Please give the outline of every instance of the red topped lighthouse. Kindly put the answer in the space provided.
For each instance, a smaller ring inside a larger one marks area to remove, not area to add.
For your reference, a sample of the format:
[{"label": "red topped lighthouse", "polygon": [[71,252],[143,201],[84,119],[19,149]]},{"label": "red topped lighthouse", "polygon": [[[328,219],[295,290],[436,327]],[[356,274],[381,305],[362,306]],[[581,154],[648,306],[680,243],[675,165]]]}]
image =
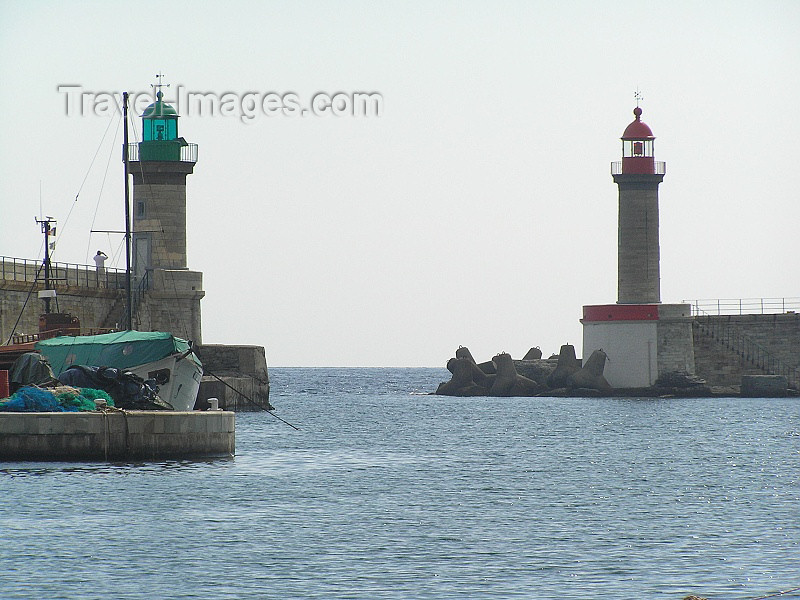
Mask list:
[{"label": "red topped lighthouse", "polygon": [[595,350],[602,349],[610,360],[603,375],[614,388],[631,388],[652,386],[660,376],[670,373],[694,373],[694,362],[690,306],[683,304],[662,304],[660,294],[659,208],[658,189],[666,171],[664,162],[654,161],[654,132],[641,120],[642,110],[638,105],[633,112],[636,119],[626,127],[622,136],[622,160],[611,163],[611,173],[619,191],[618,252],[618,299],[616,304],[583,306],[583,355],[585,360]]},{"label": "red topped lighthouse", "polygon": [[660,264],[658,187],[665,176],[665,163],[654,160],[654,136],[649,126],[641,121],[642,109],[637,106],[634,110],[635,120],[627,126],[622,136],[622,161],[612,163],[611,170],[615,182],[619,189],[618,272],[618,304],[660,303]]}]

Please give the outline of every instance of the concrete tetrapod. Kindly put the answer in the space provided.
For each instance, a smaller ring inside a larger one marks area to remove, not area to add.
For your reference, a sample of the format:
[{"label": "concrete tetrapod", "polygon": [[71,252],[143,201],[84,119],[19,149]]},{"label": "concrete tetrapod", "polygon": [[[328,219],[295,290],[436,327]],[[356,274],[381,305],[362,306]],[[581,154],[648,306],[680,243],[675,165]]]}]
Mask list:
[{"label": "concrete tetrapod", "polygon": [[451,358],[447,364],[447,368],[452,374],[450,381],[442,383],[439,385],[435,393],[438,395],[457,396],[479,396],[486,395],[486,389],[476,384],[473,379],[474,375],[474,369],[479,370],[474,362],[466,358]]},{"label": "concrete tetrapod", "polygon": [[603,375],[604,366],[608,355],[602,350],[594,350],[584,366],[579,370],[571,374],[568,379],[568,385],[572,388],[581,388],[597,390],[603,392],[608,392],[612,389],[610,385]]},{"label": "concrete tetrapod", "polygon": [[489,392],[489,396],[534,396],[543,390],[543,386],[532,380],[517,373],[511,354],[501,353],[491,359],[497,369],[497,374]]},{"label": "concrete tetrapod", "polygon": [[542,352],[540,348],[536,347],[531,347],[528,352],[524,355],[522,360],[538,360],[542,358]]},{"label": "concrete tetrapod", "polygon": [[576,357],[574,345],[566,344],[561,346],[558,359],[557,367],[547,379],[546,383],[548,387],[552,389],[568,387],[570,376],[581,369],[581,363]]}]

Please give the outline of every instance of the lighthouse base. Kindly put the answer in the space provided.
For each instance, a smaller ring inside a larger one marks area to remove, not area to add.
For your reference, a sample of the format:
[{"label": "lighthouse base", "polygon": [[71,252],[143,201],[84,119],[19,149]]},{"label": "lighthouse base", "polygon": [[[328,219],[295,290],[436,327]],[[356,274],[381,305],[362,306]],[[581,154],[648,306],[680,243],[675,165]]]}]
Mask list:
[{"label": "lighthouse base", "polygon": [[655,385],[659,377],[675,373],[695,374],[691,306],[687,304],[610,304],[583,306],[583,356],[585,361],[594,350],[603,350],[608,357],[604,371],[604,376],[611,386],[618,389],[649,387]]}]

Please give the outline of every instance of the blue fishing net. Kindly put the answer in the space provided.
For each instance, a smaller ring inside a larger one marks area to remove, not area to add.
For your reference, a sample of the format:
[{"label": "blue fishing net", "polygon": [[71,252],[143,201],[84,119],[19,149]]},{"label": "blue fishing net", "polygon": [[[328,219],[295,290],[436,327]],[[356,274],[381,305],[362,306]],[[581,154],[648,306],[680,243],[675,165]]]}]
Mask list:
[{"label": "blue fishing net", "polygon": [[100,399],[105,400],[108,406],[114,406],[113,400],[105,391],[86,388],[55,388],[51,390],[34,387],[22,387],[9,398],[4,400],[0,401],[0,411],[11,412],[67,412],[90,411],[96,410],[96,400]]}]

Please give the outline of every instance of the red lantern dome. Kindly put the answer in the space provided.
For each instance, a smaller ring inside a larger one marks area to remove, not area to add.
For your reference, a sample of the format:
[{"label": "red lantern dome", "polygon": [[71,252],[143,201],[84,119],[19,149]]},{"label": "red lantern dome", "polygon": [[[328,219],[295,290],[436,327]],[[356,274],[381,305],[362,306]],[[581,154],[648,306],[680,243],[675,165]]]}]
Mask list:
[{"label": "red lantern dome", "polygon": [[653,142],[655,138],[650,127],[640,120],[642,109],[638,106],[633,110],[636,119],[627,126],[621,139],[623,143],[622,174],[655,174],[655,165],[653,149]]}]

